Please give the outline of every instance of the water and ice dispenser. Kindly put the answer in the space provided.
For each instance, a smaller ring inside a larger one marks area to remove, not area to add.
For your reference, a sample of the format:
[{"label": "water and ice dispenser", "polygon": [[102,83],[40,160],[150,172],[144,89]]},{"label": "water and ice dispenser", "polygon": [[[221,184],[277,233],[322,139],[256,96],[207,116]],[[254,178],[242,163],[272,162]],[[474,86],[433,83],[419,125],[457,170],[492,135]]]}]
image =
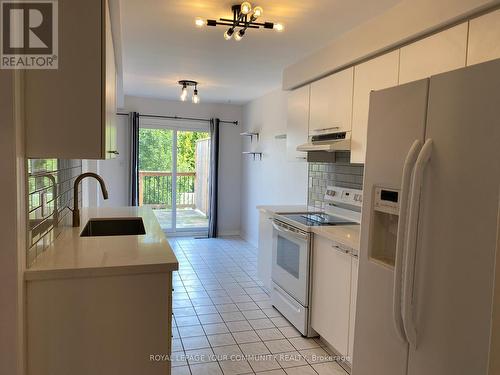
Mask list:
[{"label": "water and ice dispenser", "polygon": [[371,245],[369,253],[371,259],[390,266],[395,266],[396,246],[399,212],[399,190],[382,187],[375,187],[373,206],[373,219]]}]

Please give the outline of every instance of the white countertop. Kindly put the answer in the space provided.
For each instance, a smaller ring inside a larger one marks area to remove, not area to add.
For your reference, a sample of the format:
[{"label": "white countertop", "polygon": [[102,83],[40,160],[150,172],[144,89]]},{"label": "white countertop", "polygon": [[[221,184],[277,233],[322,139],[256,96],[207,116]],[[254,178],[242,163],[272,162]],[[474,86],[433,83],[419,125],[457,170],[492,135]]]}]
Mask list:
[{"label": "white countertop", "polygon": [[320,236],[330,239],[328,240],[336,241],[349,247],[359,252],[360,229],[360,225],[343,225],[341,226],[322,226],[314,227],[310,230],[316,235]]},{"label": "white countertop", "polygon": [[[311,211],[311,209],[306,205],[259,205],[255,207],[261,211],[265,211],[272,214],[283,213],[287,213],[304,212]],[[318,211],[317,209],[314,211]]]},{"label": "white countertop", "polygon": [[[81,210],[81,228],[65,228],[52,245],[36,258],[32,266],[25,271],[25,280],[118,275],[144,273],[171,272],[178,269],[178,262],[152,210],[148,208],[138,207],[119,207],[115,208],[85,208]],[[79,237],[89,218],[98,218],[100,217],[142,217],[146,231],[145,235],[110,236],[92,237]]]}]

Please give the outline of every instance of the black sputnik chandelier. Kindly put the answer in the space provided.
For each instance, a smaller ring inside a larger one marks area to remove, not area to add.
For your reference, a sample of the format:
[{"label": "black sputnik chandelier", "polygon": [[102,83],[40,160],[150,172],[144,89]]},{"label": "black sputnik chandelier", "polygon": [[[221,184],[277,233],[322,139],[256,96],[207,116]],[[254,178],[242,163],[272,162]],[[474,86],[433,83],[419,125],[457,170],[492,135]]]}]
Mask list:
[{"label": "black sputnik chandelier", "polygon": [[224,37],[227,41],[233,38],[238,41],[242,39],[248,29],[259,29],[261,28],[275,30],[279,32],[283,31],[284,27],[281,23],[265,22],[256,22],[263,14],[263,8],[259,6],[252,7],[252,5],[246,1],[241,4],[233,5],[232,7],[233,19],[223,18],[216,20],[209,19],[205,22],[203,19],[197,18],[195,22],[196,26],[201,27],[205,25],[210,26],[229,26],[229,29],[224,33]]}]

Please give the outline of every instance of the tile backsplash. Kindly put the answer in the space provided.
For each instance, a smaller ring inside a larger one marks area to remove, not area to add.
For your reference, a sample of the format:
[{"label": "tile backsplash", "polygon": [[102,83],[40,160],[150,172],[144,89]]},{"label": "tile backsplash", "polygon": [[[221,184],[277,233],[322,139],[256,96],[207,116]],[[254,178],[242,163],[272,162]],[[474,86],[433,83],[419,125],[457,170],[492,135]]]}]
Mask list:
[{"label": "tile backsplash", "polygon": [[[71,224],[71,212],[68,207],[73,207],[73,184],[77,176],[82,173],[82,160],[44,159],[28,159],[27,164],[28,178],[27,205],[27,260],[28,266],[33,263],[34,259],[48,247],[61,232],[61,227]],[[81,191],[78,198],[81,203]]]},{"label": "tile backsplash", "polygon": [[335,163],[320,163],[314,162],[309,164],[308,202],[308,206],[313,206],[321,209],[324,208],[324,196],[327,186],[336,186],[357,189],[362,189],[364,168],[364,164],[350,164],[350,152],[337,152],[335,156]]}]

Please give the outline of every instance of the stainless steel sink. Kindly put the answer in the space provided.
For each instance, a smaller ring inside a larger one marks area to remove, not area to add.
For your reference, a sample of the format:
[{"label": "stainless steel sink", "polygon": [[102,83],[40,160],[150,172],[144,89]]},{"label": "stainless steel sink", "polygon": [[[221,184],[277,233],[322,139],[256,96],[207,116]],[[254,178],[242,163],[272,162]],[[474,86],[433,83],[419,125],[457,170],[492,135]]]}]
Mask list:
[{"label": "stainless steel sink", "polygon": [[125,218],[99,218],[91,219],[88,221],[80,235],[81,237],[104,236],[142,235],[146,234],[146,233],[142,218],[138,217],[127,217]]}]

